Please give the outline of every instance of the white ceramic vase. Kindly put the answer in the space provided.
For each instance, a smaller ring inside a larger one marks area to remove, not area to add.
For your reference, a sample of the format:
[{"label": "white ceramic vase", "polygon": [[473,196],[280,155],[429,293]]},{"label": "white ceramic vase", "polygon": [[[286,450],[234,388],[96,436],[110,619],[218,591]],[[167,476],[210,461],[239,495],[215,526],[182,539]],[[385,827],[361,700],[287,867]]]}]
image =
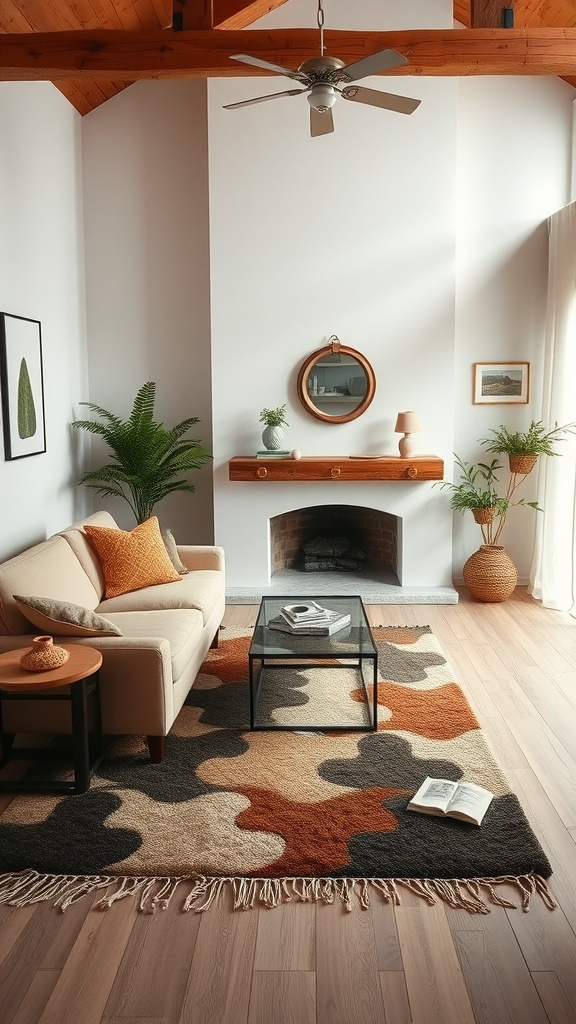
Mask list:
[{"label": "white ceramic vase", "polygon": [[271,426],[267,425],[262,432],[262,443],[267,450],[278,450],[284,447],[284,429],[280,426]]}]

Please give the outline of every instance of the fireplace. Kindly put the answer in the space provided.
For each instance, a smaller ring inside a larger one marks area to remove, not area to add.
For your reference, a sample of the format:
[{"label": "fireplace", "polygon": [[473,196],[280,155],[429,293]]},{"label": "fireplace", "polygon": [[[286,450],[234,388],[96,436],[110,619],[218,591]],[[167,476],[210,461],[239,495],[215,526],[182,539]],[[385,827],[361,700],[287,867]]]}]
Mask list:
[{"label": "fireplace", "polygon": [[[382,570],[389,570],[398,579],[398,540],[399,524],[398,517],[387,512],[361,506],[328,504],[318,506],[298,508],[270,518],[270,560],[272,576],[286,568],[309,574],[305,567],[303,553],[305,544],[318,538],[343,538],[350,543],[350,550],[363,552],[362,565],[363,575],[379,575]],[[348,565],[341,570],[335,568],[336,572],[354,572]]]},{"label": "fireplace", "polygon": [[[357,479],[345,478],[350,469],[347,459],[334,457],[336,468],[328,467],[328,479],[314,478],[312,461],[309,478],[305,478],[304,460],[286,463],[282,481],[253,459],[249,479],[235,480],[221,478],[215,501],[215,536],[226,552],[227,599],[232,603],[257,603],[263,595],[275,594],[285,596],[355,594],[372,604],[419,603],[457,603],[457,594],[451,585],[452,514],[449,503],[433,486],[433,480],[406,478],[382,479],[378,468],[366,471],[363,462]],[[303,542],[328,531],[346,535],[366,550],[367,566],[356,572],[304,572],[295,568]]]}]

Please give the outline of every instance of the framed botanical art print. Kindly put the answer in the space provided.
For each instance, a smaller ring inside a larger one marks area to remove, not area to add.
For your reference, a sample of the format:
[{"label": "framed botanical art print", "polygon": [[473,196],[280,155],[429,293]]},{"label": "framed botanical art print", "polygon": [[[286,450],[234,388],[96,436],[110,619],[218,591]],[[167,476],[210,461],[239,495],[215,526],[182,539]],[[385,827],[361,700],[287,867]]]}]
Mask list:
[{"label": "framed botanical art print", "polygon": [[41,333],[40,321],[0,312],[0,381],[4,438],[5,460],[12,460],[46,452],[43,375]]},{"label": "framed botanical art print", "polygon": [[473,364],[473,404],[526,404],[529,400],[529,378],[530,364],[526,362],[506,362],[488,363],[480,362]]}]

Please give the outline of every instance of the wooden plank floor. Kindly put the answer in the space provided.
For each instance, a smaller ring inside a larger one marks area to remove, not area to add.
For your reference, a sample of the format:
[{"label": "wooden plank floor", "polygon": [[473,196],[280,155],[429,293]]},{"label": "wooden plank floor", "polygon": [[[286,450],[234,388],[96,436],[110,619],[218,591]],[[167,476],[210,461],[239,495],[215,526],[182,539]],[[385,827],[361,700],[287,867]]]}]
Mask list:
[{"label": "wooden plank floor", "polygon": [[[550,884],[560,905],[552,913],[537,899],[528,914],[495,907],[489,915],[471,915],[439,905],[429,907],[407,892],[397,909],[374,899],[370,910],[346,913],[340,905],[288,905],[271,910],[233,912],[225,901],[204,914],[181,913],[176,905],[154,915],[137,914],[127,899],[105,912],[91,911],[91,896],[61,915],[48,905],[20,909],[0,907],[0,1024],[576,1024],[576,619],[538,606],[520,587],[505,604],[485,605],[471,602],[463,592],[460,604],[443,606],[369,606],[371,624],[430,625],[439,639],[555,870]],[[229,625],[252,626],[256,608],[230,605],[225,620]]]}]

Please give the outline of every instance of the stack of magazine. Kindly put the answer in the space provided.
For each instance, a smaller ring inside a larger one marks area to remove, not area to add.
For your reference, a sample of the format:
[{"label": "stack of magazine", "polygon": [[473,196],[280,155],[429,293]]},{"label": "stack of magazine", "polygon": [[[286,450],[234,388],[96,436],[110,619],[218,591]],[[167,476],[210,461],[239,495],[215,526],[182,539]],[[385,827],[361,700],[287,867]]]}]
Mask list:
[{"label": "stack of magazine", "polygon": [[351,619],[350,614],[338,612],[324,607],[314,601],[284,605],[279,614],[268,621],[267,627],[295,635],[310,635],[325,636],[332,635],[350,624]]}]

